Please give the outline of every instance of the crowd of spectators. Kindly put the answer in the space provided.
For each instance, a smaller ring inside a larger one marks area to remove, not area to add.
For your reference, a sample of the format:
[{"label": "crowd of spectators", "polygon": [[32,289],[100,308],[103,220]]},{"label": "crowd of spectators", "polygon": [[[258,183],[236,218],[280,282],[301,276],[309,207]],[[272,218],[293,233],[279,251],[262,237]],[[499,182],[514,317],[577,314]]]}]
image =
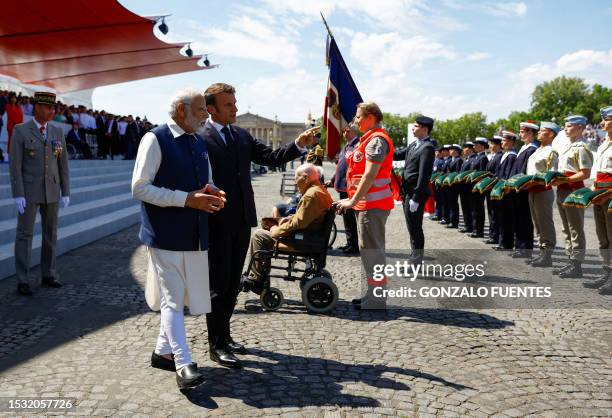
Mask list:
[{"label": "crowd of spectators", "polygon": [[[72,129],[67,135],[67,143],[72,145],[82,158],[115,159],[113,158],[134,159],[141,139],[144,134],[155,126],[145,118],[119,115],[115,115],[108,112],[89,109],[84,106],[68,105],[58,101],[55,107],[55,114],[53,121],[70,125]],[[6,119],[8,138],[7,148],[9,148],[14,126],[25,121],[25,117],[33,115],[32,97],[14,93],[16,92],[0,90],[0,133],[3,127],[2,116],[6,113]],[[7,151],[0,149],[0,154]],[[92,146],[96,149],[91,151]]]}]

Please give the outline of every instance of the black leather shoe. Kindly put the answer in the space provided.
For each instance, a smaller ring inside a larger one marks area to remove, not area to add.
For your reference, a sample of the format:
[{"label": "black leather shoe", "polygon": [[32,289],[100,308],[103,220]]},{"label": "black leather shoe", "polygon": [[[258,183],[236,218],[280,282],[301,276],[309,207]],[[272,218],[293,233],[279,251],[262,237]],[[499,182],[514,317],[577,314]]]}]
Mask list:
[{"label": "black leather shoe", "polygon": [[502,246],[498,245],[497,246],[493,246],[492,249],[496,251],[505,251],[510,250],[512,249],[507,249]]},{"label": "black leather shoe", "polygon": [[48,287],[54,288],[58,288],[62,287],[62,283],[53,277],[43,277],[42,280],[42,285]]},{"label": "black leather shoe", "polygon": [[469,235],[472,238],[483,238],[484,236],[484,234],[483,233],[473,232]]},{"label": "black leather shoe", "polygon": [[30,284],[24,283],[20,283],[19,285],[18,283],[17,289],[18,293],[25,296],[32,296],[33,294],[29,285]]},{"label": "black leather shoe", "polygon": [[435,216],[432,216],[431,215],[430,220],[435,221],[439,221],[440,219],[440,218],[434,215]]},{"label": "black leather shoe", "polygon": [[215,362],[225,367],[234,368],[242,368],[242,364],[240,360],[233,354],[227,349],[223,348],[210,348],[210,359]]},{"label": "black leather shoe", "polygon": [[489,244],[489,245],[493,244],[497,244],[498,242],[499,241],[491,238],[490,238],[485,241],[485,244]]},{"label": "black leather shoe", "polygon": [[531,256],[530,251],[522,250],[518,250],[513,253],[512,253],[511,257],[515,259],[524,258],[531,258]]},{"label": "black leather shoe", "polygon": [[441,225],[448,225],[446,224],[450,223],[445,220],[442,220],[438,223]]},{"label": "black leather shoe", "polygon": [[354,255],[359,254],[359,249],[357,248],[351,247],[347,247],[343,249],[342,248],[341,252],[346,255]]},{"label": "black leather shoe", "polygon": [[198,371],[196,363],[192,363],[179,369],[176,373],[176,379],[179,389],[184,389],[196,387],[203,383],[204,379],[204,375]]},{"label": "black leather shoe", "polygon": [[455,225],[449,224],[445,226],[447,227],[445,228],[458,229],[458,225]]},{"label": "black leather shoe", "polygon": [[465,233],[472,233],[473,231],[472,229],[462,228],[458,230],[460,231],[458,232]]},{"label": "black leather shoe", "polygon": [[226,345],[228,350],[233,353],[240,354],[244,354],[244,355],[248,354],[248,351],[245,346],[236,342],[230,337],[226,339]]},{"label": "black leather shoe", "polygon": [[176,371],[175,362],[172,360],[157,354],[157,353],[153,352],[151,358],[151,367],[163,370],[172,371]]}]

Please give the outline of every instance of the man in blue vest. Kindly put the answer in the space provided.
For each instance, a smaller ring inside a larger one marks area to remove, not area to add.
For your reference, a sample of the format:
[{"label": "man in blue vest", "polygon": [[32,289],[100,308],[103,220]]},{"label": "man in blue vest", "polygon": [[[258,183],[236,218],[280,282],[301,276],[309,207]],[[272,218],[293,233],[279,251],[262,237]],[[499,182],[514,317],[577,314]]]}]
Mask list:
[{"label": "man in blue vest", "polygon": [[212,175],[206,142],[196,132],[208,115],[202,93],[192,90],[178,92],[172,103],[168,122],[148,132],[142,139],[135,164],[132,182],[133,197],[142,201],[140,239],[147,248],[149,267],[145,292],[147,302],[152,310],[161,310],[161,326],[157,344],[151,359],[152,367],[176,372],[176,381],[181,390],[200,385],[205,378],[192,360],[186,339],[183,312],[185,305],[189,306],[190,314],[197,315],[211,312],[208,266],[208,214],[222,210],[225,202],[225,193],[212,184]]}]

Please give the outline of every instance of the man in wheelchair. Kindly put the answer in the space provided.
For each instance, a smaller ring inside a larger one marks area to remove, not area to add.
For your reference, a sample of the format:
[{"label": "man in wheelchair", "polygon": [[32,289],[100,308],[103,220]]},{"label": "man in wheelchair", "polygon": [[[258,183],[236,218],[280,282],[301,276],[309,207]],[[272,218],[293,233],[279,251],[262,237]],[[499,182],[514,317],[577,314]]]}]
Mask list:
[{"label": "man in wheelchair", "polygon": [[251,260],[250,267],[250,276],[245,279],[245,285],[254,290],[260,287],[264,266],[262,266],[261,258],[255,255],[262,251],[271,251],[277,243],[277,240],[283,237],[290,237],[298,231],[304,232],[309,231],[319,231],[332,203],[332,198],[328,191],[321,185],[319,172],[313,164],[307,163],[298,167],[295,171],[295,181],[301,196],[295,214],[280,219],[272,218],[263,218],[262,223],[262,229],[257,229],[251,237],[249,253]]}]

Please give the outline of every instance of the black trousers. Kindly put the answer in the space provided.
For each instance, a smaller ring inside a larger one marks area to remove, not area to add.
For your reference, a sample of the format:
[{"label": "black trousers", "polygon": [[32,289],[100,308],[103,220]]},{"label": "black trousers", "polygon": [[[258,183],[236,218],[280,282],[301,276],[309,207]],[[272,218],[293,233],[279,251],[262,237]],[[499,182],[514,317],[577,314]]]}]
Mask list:
[{"label": "black trousers", "polygon": [[534,228],[532,220],[527,191],[521,191],[515,195],[516,215],[516,249],[533,249],[534,233]]},{"label": "black trousers", "polygon": [[489,238],[493,240],[497,243],[499,243],[499,227],[498,216],[497,212],[499,209],[498,205],[498,201],[491,199],[489,193],[486,196],[487,207],[489,226],[489,230],[488,234]]},{"label": "black trousers", "polygon": [[472,197],[467,185],[461,183],[458,187],[459,191],[461,205],[461,209],[463,216],[464,228],[468,230],[473,230],[472,205]]},{"label": "black trousers", "polygon": [[450,188],[448,187],[440,187],[439,192],[441,194],[442,210],[442,217],[445,222],[450,223]]},{"label": "black trousers", "polygon": [[474,193],[471,193],[472,203],[473,230],[478,234],[481,235],[484,233],[485,214],[485,209],[484,205],[485,200],[485,196],[478,192]]},{"label": "black trousers", "polygon": [[415,212],[410,212],[409,207],[409,202],[413,195],[412,193],[408,193],[404,198],[403,207],[410,239],[411,247],[413,250],[420,249],[424,249],[425,239],[423,229],[423,217],[425,204],[421,202]]},{"label": "black trousers", "polygon": [[434,198],[435,204],[435,216],[440,219],[444,218],[443,217],[443,196],[440,189],[438,187],[434,186],[433,187]]},{"label": "black trousers", "polygon": [[104,158],[109,154],[110,146],[110,138],[108,137],[103,133],[97,135],[97,156],[100,158]]},{"label": "black trousers", "polygon": [[503,199],[499,201],[499,207],[501,210],[496,211],[499,213],[500,245],[507,249],[514,249],[515,227],[515,219],[516,215],[515,210],[515,204],[516,196],[513,192],[506,195]]},{"label": "black trousers", "polygon": [[[342,214],[345,229],[347,245],[351,248],[358,249],[358,237],[357,228],[356,215],[354,210],[351,209]],[[344,192],[339,192],[340,199],[344,199],[348,198],[348,193]]]},{"label": "black trousers", "polygon": [[459,186],[448,186],[448,195],[449,217],[449,222],[454,226],[458,226],[459,222],[459,205],[458,201],[459,197]]},{"label": "black trousers", "polygon": [[211,312],[206,315],[209,344],[216,347],[224,347],[225,339],[231,336],[230,321],[235,307],[238,294],[241,276],[250,240],[251,228],[243,222],[237,222],[235,226],[219,222],[209,222],[209,275],[211,294]]}]

